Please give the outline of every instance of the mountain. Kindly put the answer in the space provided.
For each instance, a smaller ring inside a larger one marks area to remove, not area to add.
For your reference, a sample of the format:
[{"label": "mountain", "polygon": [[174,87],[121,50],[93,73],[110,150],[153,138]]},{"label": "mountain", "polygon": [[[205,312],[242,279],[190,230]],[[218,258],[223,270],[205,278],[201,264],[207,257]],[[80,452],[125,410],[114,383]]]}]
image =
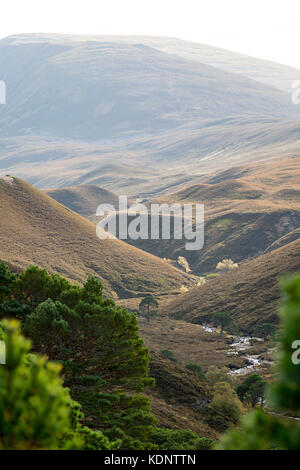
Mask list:
[{"label": "mountain", "polygon": [[175,38],[163,37],[139,36],[124,36],[74,35],[52,34],[21,34],[12,36],[5,40],[15,44],[20,44],[46,42],[69,44],[74,41],[86,41],[109,42],[132,44],[144,44],[156,50],[177,56],[189,60],[203,63],[223,70],[241,75],[285,91],[291,92],[291,85],[294,80],[299,80],[299,70],[293,67],[249,56],[243,54],[204,44],[196,43]]},{"label": "mountain", "polygon": [[236,165],[280,157],[287,157],[299,151],[299,107],[292,104],[286,83],[299,77],[298,70],[205,46],[167,38],[45,35],[13,35],[0,41],[0,65],[7,88],[7,105],[0,107],[0,170],[2,174],[14,174],[41,188],[59,188],[90,184],[96,184],[114,192],[122,192],[132,196],[140,195],[147,196],[189,183],[197,176]]},{"label": "mountain", "polygon": [[[142,43],[129,44],[124,42],[74,41],[67,44],[55,42],[21,43],[16,44],[8,38],[0,41],[0,65],[8,91],[6,107],[2,107],[0,112],[1,136],[22,135],[47,135],[78,140],[98,141],[102,138],[118,138],[131,132],[147,134],[173,128],[192,120],[220,119],[237,116],[243,117],[256,116],[274,118],[287,117],[298,108],[292,105],[287,95],[279,90],[233,73],[222,71],[222,79],[219,71],[215,67],[159,51]],[[22,73],[22,82],[20,87],[19,78]]]},{"label": "mountain", "polygon": [[8,263],[15,268],[23,269],[32,264],[45,268],[53,273],[57,273],[75,282],[83,282],[90,274],[103,281],[106,293],[116,296],[127,297],[141,295],[146,292],[160,293],[178,290],[181,284],[192,284],[191,278],[162,260],[118,240],[99,240],[96,235],[95,225],[57,202],[39,190],[16,178],[7,176],[0,179],[0,259]]},{"label": "mountain", "polygon": [[164,313],[168,314],[173,318],[182,319],[195,323],[209,322],[212,315],[217,312],[227,312],[233,316],[242,330],[251,334],[257,324],[265,322],[278,322],[277,310],[280,295],[280,291],[278,283],[280,278],[289,274],[300,272],[300,238],[290,243],[271,252],[258,257],[220,276],[216,279],[211,280],[201,287],[196,287],[187,293],[179,296],[175,300],[164,306]]}]

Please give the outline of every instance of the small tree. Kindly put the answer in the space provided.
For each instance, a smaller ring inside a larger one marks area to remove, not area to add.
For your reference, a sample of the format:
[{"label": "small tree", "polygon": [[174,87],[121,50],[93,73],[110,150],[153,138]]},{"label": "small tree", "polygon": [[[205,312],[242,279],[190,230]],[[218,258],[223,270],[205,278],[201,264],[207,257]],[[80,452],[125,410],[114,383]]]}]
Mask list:
[{"label": "small tree", "polygon": [[10,271],[8,267],[5,263],[1,262],[0,265],[0,303],[3,302],[8,299],[11,292],[13,282],[15,279],[15,275],[13,275]]},{"label": "small tree", "polygon": [[228,271],[234,269],[238,267],[238,263],[234,263],[232,259],[223,259],[222,261],[217,264],[216,269],[223,271]]},{"label": "small tree", "polygon": [[240,417],[243,412],[243,406],[236,393],[231,387],[228,382],[220,382],[215,384],[215,391],[213,399],[208,408],[220,415],[226,420],[228,424],[231,423],[236,424]]},{"label": "small tree", "polygon": [[[157,308],[158,310],[158,305],[159,305],[157,301],[154,297],[153,295],[149,294],[142,299],[139,305],[139,311],[142,312],[145,310],[146,310],[146,317],[149,322],[150,320],[151,316],[151,312],[152,314],[156,313]],[[150,310],[150,308],[152,308],[152,313]]]},{"label": "small tree", "polygon": [[188,292],[189,289],[185,286],[183,285],[181,285],[180,290],[180,294],[184,294]]},{"label": "small tree", "polygon": [[277,330],[276,326],[274,324],[268,323],[262,323],[257,326],[254,331],[254,336],[260,337],[264,339],[264,341],[268,339],[269,338],[274,336]]},{"label": "small tree", "polygon": [[218,367],[213,365],[208,368],[208,370],[206,373],[206,377],[209,384],[213,386],[217,383],[222,382],[228,382],[231,388],[233,385],[233,378],[231,374],[230,376],[230,369],[224,366],[225,367]]},{"label": "small tree", "polygon": [[245,379],[242,383],[236,387],[236,391],[241,401],[245,403],[249,406],[254,407],[259,403],[263,407],[264,403],[265,387],[267,383],[260,375],[256,374],[252,374]]},{"label": "small tree", "polygon": [[185,365],[186,368],[193,373],[204,379],[206,379],[205,375],[200,364],[193,363],[189,363]]},{"label": "small tree", "polygon": [[220,327],[220,335],[221,337],[225,328],[229,328],[233,329],[235,327],[235,323],[232,317],[228,314],[223,312],[219,312],[219,313],[214,314],[212,318],[212,322],[215,327]]},{"label": "small tree", "polygon": [[178,255],[177,262],[181,268],[182,267],[187,273],[190,272],[191,272],[191,270],[188,262],[185,257],[181,256],[179,256]]}]

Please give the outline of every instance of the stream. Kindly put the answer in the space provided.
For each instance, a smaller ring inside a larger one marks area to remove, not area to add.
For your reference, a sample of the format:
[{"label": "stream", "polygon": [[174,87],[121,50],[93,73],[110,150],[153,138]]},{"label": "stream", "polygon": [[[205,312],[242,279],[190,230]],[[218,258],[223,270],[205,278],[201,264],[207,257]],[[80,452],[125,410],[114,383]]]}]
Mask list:
[{"label": "stream", "polygon": [[[243,375],[248,373],[262,365],[263,363],[267,363],[270,361],[264,361],[259,358],[259,355],[251,355],[243,354],[243,352],[250,348],[252,340],[261,341],[263,340],[261,338],[257,338],[246,336],[235,336],[231,335],[228,337],[232,338],[233,342],[229,346],[230,350],[226,351],[226,354],[231,355],[237,355],[242,356],[248,361],[248,365],[237,369],[231,370],[230,375]],[[210,333],[214,333],[217,329],[209,325],[203,324],[205,325],[201,325],[204,330]]]}]

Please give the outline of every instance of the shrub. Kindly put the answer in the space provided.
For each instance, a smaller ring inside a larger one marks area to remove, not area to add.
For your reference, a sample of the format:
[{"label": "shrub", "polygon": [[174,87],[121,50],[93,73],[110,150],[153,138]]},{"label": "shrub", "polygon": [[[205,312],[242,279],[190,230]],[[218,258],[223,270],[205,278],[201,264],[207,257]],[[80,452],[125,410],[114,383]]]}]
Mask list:
[{"label": "shrub", "polygon": [[195,374],[204,379],[206,378],[204,373],[203,372],[202,368],[199,364],[189,363],[185,365],[186,368]]},{"label": "shrub", "polygon": [[241,403],[236,393],[230,386],[227,382],[220,382],[215,385],[215,391],[213,399],[209,407],[218,413],[219,413],[229,422],[235,424],[238,422],[240,417],[243,412],[243,408]]},{"label": "shrub", "polygon": [[156,428],[155,432],[152,439],[154,444],[156,444],[160,450],[210,450],[213,446],[213,440],[206,438],[200,438],[197,434],[190,430],[177,430],[162,428]]},{"label": "shrub", "polygon": [[238,263],[235,263],[231,260],[233,259],[224,259],[218,263],[216,267],[216,269],[223,271],[228,271],[233,269],[238,268]]},{"label": "shrub", "polygon": [[178,256],[177,261],[178,265],[185,270],[186,273],[191,272],[191,270],[188,262],[185,257],[181,256]]},{"label": "shrub", "polygon": [[178,362],[176,358],[174,356],[173,352],[166,349],[165,350],[161,350],[160,353],[161,355],[170,360],[174,362]]}]

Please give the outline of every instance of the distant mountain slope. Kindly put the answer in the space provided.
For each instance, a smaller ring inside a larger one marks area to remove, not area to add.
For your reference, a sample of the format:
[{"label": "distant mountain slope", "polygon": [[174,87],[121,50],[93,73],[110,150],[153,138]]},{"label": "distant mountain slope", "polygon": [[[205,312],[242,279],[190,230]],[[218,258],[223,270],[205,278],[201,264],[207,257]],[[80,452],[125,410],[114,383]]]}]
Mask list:
[{"label": "distant mountain slope", "polygon": [[97,141],[104,137],[116,139],[127,133],[156,133],[164,129],[171,129],[191,120],[219,119],[237,116],[244,118],[249,116],[277,118],[299,115],[297,107],[292,104],[289,96],[277,89],[240,75],[222,70],[198,61],[193,61],[160,51],[142,43],[84,41],[71,41],[67,43],[40,42],[34,43],[16,43],[8,39],[0,40],[0,68],[8,90],[7,105],[0,108],[0,136],[7,136],[24,134],[54,136],[78,140]]},{"label": "distant mountain slope", "polygon": [[102,188],[96,185],[81,185],[81,186],[59,189],[46,190],[47,194],[58,202],[81,215],[85,217],[94,216],[99,205],[104,203],[111,204],[116,207],[118,207],[118,196],[113,193]]},{"label": "distant mountain slope", "polygon": [[300,272],[300,238],[267,254],[261,256],[242,265],[236,269],[208,282],[203,286],[195,288],[164,306],[164,313],[168,314],[173,318],[183,319],[195,323],[207,322],[215,312],[227,312],[234,317],[242,329],[248,332],[252,332],[257,324],[265,322],[278,322],[277,311],[278,301],[280,297],[278,282],[280,278],[285,275]]},{"label": "distant mountain slope", "polygon": [[58,188],[89,184],[95,184],[117,193],[122,192],[132,196],[149,196],[193,181],[194,177],[243,164],[299,154],[299,125],[300,107],[293,105],[285,84],[300,75],[295,69],[250,58],[218,49],[168,38],[85,36],[34,34],[11,36],[0,41],[0,67],[7,86],[7,105],[0,107],[0,173],[16,175],[41,188]]},{"label": "distant mountain slope", "polygon": [[182,283],[191,284],[190,277],[154,256],[143,252],[118,240],[106,240],[102,241],[97,238],[94,225],[49,197],[45,194],[22,181],[11,177],[0,178],[0,259],[19,269],[23,269],[33,263],[74,281],[83,282],[89,274],[99,278],[103,281],[107,293],[126,297],[140,295],[146,292],[164,292],[177,291]]},{"label": "distant mountain slope", "polygon": [[30,136],[16,136],[8,138],[0,138],[0,174],[14,174],[41,188],[58,188],[75,186],[85,184],[95,184],[114,192],[126,194],[133,196],[140,194],[150,197],[160,192],[174,192],[185,184],[195,184],[206,179],[208,174],[228,170],[221,179],[230,179],[231,168],[262,162],[261,167],[271,160],[278,161],[296,157],[300,151],[300,127],[298,121],[267,120],[234,118],[234,119],[191,123],[147,137],[132,136],[127,139],[121,137],[118,142],[110,141],[94,143],[60,139],[52,137]]},{"label": "distant mountain slope", "polygon": [[291,92],[291,84],[293,80],[299,80],[299,69],[292,67],[230,51],[220,48],[204,44],[196,43],[175,38],[143,36],[107,36],[92,35],[88,36],[82,35],[42,34],[18,34],[20,35],[11,36],[5,41],[15,44],[20,44],[38,42],[43,41],[48,42],[69,44],[72,41],[80,41],[121,42],[129,44],[141,43],[163,52],[171,54],[190,60],[210,65],[223,70],[242,75],[268,85],[273,86],[286,91]]},{"label": "distant mountain slope", "polygon": [[232,200],[239,200],[258,199],[267,196],[262,186],[257,185],[238,180],[227,180],[222,182],[214,184],[201,183],[187,187],[176,194],[174,196],[176,200],[185,201],[212,201],[221,199]]}]

